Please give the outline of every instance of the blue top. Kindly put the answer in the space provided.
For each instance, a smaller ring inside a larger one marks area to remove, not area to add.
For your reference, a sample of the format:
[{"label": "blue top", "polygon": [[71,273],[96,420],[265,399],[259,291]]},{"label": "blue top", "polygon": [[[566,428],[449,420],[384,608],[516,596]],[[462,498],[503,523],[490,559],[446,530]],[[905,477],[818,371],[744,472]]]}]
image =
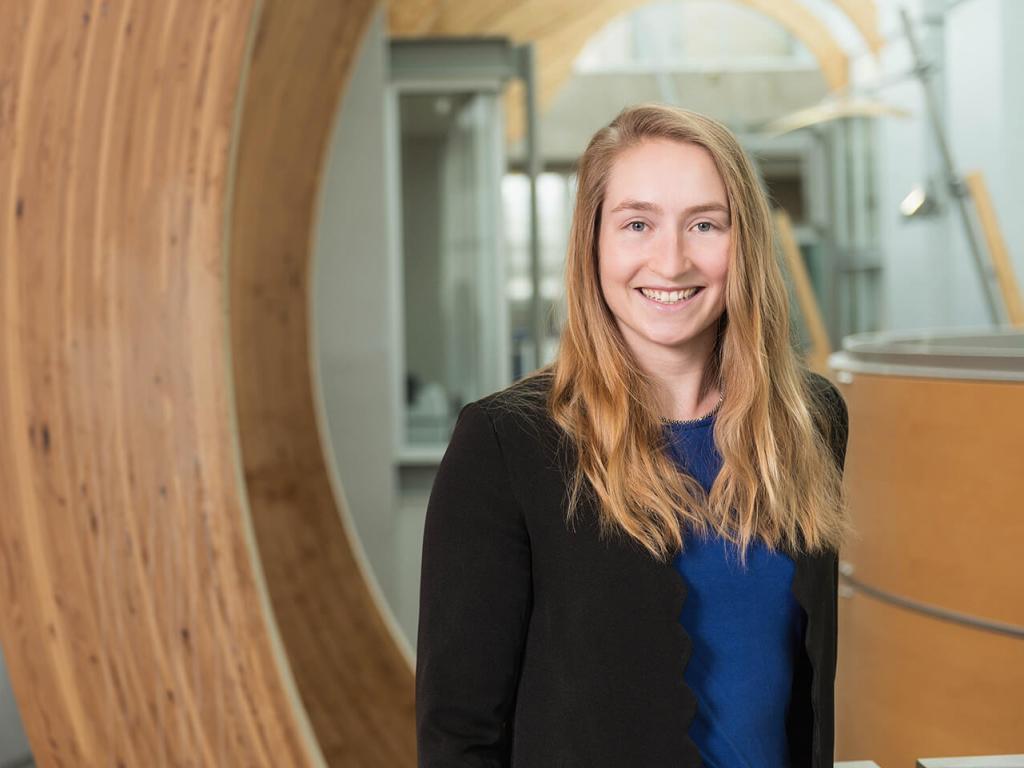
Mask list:
[{"label": "blue top", "polygon": [[[806,615],[790,591],[795,567],[793,560],[782,552],[772,552],[760,541],[751,545],[745,570],[739,565],[737,548],[716,535],[702,541],[692,534],[685,541],[685,550],[673,562],[689,587],[679,619],[693,641],[691,656],[683,675],[697,698],[697,710],[689,731],[707,768],[730,768],[790,765],[785,720],[791,695],[795,658],[803,642]],[[714,412],[696,422],[666,424],[672,457],[709,491],[723,463],[713,441]]]}]

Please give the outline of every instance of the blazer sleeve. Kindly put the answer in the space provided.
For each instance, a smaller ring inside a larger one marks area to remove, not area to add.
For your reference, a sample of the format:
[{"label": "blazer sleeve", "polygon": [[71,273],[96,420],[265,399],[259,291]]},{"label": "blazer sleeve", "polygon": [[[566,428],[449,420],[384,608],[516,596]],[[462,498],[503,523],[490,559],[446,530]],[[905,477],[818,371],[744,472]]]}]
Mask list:
[{"label": "blazer sleeve", "polygon": [[473,402],[463,408],[438,471],[428,503],[423,542],[416,668],[416,712],[418,763],[421,768],[494,767],[510,765],[514,705],[532,598],[530,545],[521,508],[517,502],[494,427],[485,407]]}]

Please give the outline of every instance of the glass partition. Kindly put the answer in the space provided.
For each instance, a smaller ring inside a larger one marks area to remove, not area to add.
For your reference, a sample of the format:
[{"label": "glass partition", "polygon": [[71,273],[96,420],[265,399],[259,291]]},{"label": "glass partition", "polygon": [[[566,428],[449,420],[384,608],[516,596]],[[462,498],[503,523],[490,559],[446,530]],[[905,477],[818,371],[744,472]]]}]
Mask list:
[{"label": "glass partition", "polygon": [[530,270],[530,236],[529,177],[523,172],[511,172],[505,175],[502,185],[502,198],[507,256],[505,293],[510,315],[511,358],[512,378],[517,379],[554,359],[564,313],[563,271],[575,194],[576,179],[574,172],[567,170],[542,172],[538,178],[538,201],[541,268],[540,289],[543,315],[546,320],[543,329],[544,344],[538,359],[532,326],[532,304],[534,288]]},{"label": "glass partition", "polygon": [[401,203],[401,306],[404,337],[404,381],[405,417],[403,446],[409,449],[444,447],[461,406],[508,383],[503,283],[499,206],[500,180],[504,165],[497,93],[490,91],[453,91],[399,92]]}]

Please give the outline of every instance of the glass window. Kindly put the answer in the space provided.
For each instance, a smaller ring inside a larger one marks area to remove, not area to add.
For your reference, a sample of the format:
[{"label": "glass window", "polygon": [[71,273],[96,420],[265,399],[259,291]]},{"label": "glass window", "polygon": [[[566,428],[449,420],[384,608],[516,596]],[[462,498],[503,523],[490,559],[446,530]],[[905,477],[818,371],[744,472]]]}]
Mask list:
[{"label": "glass window", "polygon": [[509,308],[512,378],[517,378],[554,359],[564,311],[564,266],[575,193],[575,174],[549,171],[538,176],[538,199],[541,267],[540,292],[544,319],[544,345],[538,360],[532,328],[533,283],[530,266],[529,195],[529,177],[522,172],[511,172],[505,175],[502,184],[502,199],[507,259],[505,293]]},{"label": "glass window", "polygon": [[503,158],[496,93],[470,92],[399,93],[402,215],[402,307],[404,329],[406,446],[443,446],[447,441],[461,406],[505,385],[508,371],[503,343],[506,325],[500,291],[502,266],[498,202]]}]

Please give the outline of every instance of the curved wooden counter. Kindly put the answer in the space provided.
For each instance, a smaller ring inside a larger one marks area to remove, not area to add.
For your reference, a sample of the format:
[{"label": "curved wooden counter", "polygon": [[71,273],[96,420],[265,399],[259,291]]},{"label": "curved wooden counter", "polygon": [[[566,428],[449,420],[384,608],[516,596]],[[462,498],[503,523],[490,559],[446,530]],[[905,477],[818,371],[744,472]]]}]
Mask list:
[{"label": "curved wooden counter", "polygon": [[[850,412],[851,429],[845,476],[858,537],[844,550],[843,559],[857,581],[886,594],[1024,630],[1024,591],[1020,561],[1024,524],[1024,366],[1007,359],[991,361],[1000,380],[982,380],[983,370],[957,372],[954,358],[942,359],[937,370],[920,369],[910,376],[915,360],[896,361],[887,374],[871,374],[848,357],[832,356]],[[856,589],[840,602],[840,660],[837,687],[837,759],[872,758],[882,765],[912,765],[917,757],[948,754],[996,754],[1020,751],[1024,720],[1019,694],[1024,688],[1024,638],[966,626],[883,601]],[[934,347],[927,355],[934,362],[942,351]]]}]

